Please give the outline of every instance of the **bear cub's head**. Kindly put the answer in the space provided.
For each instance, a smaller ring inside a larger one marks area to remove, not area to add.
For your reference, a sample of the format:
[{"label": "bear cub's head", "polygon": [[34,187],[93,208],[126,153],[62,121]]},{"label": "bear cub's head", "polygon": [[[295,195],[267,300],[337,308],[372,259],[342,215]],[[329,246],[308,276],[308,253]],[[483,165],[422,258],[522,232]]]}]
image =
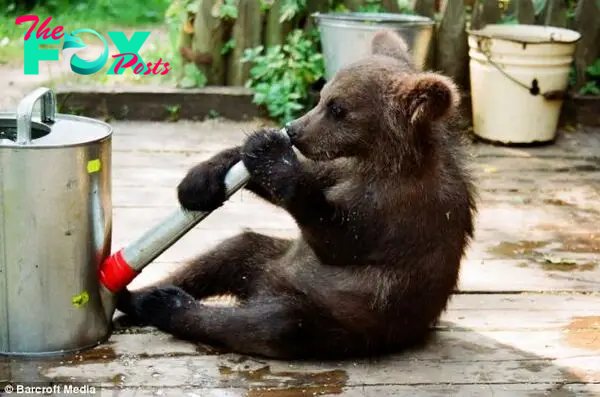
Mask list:
[{"label": "bear cub's head", "polygon": [[319,102],[312,110],[290,124],[288,131],[294,144],[303,155],[314,160],[330,160],[341,157],[373,158],[379,156],[383,149],[387,153],[395,148],[399,151],[411,148],[423,141],[424,135],[432,133],[432,125],[441,121],[458,106],[460,97],[456,86],[450,78],[436,73],[419,71],[414,65],[412,57],[404,40],[393,31],[386,30],[377,32],[371,42],[371,55],[342,69],[322,89]]}]

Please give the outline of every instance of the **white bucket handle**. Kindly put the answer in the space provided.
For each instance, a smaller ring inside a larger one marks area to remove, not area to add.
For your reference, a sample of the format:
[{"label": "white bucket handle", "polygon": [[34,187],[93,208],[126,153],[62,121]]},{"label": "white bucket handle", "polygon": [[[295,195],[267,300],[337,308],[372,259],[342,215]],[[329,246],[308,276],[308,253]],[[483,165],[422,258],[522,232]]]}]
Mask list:
[{"label": "white bucket handle", "polygon": [[568,95],[567,91],[557,90],[553,90],[541,93],[540,89],[537,83],[537,79],[534,79],[531,86],[526,85],[508,74],[497,64],[492,60],[488,49],[483,49],[482,42],[489,43],[489,39],[484,37],[478,37],[477,40],[477,47],[482,54],[484,55],[488,62],[507,78],[528,91],[532,95],[536,96],[541,95],[544,99],[549,100],[562,100],[567,99]]}]

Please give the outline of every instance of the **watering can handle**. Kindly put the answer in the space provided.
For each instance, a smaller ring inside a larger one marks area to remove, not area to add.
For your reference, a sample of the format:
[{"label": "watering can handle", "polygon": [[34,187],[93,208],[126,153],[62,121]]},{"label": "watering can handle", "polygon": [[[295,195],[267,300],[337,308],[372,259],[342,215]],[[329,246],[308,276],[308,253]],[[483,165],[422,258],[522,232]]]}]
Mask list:
[{"label": "watering can handle", "polygon": [[31,142],[31,122],[34,105],[41,99],[41,112],[40,116],[43,123],[51,122],[55,122],[56,98],[54,91],[45,87],[41,87],[26,96],[19,104],[17,110],[17,144],[27,144]]}]

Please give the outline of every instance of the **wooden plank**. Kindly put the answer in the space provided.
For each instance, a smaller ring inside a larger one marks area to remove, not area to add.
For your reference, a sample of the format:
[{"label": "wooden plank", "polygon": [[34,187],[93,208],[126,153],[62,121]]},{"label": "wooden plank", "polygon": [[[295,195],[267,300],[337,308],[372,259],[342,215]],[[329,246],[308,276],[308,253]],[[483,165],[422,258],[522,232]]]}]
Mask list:
[{"label": "wooden plank", "polygon": [[515,9],[515,16],[519,24],[535,24],[535,14],[532,0],[513,0],[516,6]]},{"label": "wooden plank", "polygon": [[[326,13],[330,10],[329,3],[321,0],[306,0],[306,9],[305,13],[306,20],[302,28],[307,32],[313,29],[318,29],[316,21],[311,15],[316,12]],[[292,29],[288,29],[289,32]]]},{"label": "wooden plank", "polygon": [[382,8],[385,12],[394,13],[399,13],[400,11],[399,2],[396,0],[381,0],[381,4]]},{"label": "wooden plank", "polygon": [[232,34],[231,36],[235,43],[235,46],[232,51],[228,60],[226,84],[234,86],[243,86],[249,78],[249,71],[252,65],[240,62],[246,49],[253,48],[261,44],[261,38],[262,30],[260,2],[255,0],[237,0],[238,16],[234,23]]},{"label": "wooden plank", "polygon": [[435,4],[435,0],[414,0],[412,3],[412,8],[414,12],[418,15],[424,16],[433,19],[436,11]]},{"label": "wooden plank", "polygon": [[[502,183],[506,186],[513,186],[517,188],[522,185],[530,183],[534,185],[554,184],[563,188],[572,184],[576,185],[595,184],[600,180],[600,169],[587,172],[571,172],[565,171],[554,173],[528,172],[523,170],[520,175],[516,170],[512,175],[507,173],[503,174],[493,172],[483,175],[477,179],[477,183],[486,188],[492,183]],[[135,166],[128,167],[124,166],[120,167],[121,173],[114,175],[114,186],[150,186],[174,188],[182,180],[188,167],[184,166],[169,168],[155,168]],[[209,157],[207,153],[204,157],[194,157],[193,161],[201,161]],[[488,167],[496,167],[492,165]]]},{"label": "wooden plank", "polygon": [[[565,211],[574,211],[583,215],[587,213],[592,215],[598,212],[597,204],[600,200],[600,190],[597,186],[582,184],[578,185],[548,186],[541,182],[532,186],[526,183],[516,184],[511,182],[510,177],[507,176],[500,186],[493,181],[501,182],[500,177],[492,180],[481,178],[478,184],[479,206],[510,204],[526,207],[535,207],[543,204],[549,208],[560,207],[567,207]],[[113,191],[112,199],[115,207],[129,208],[134,207],[142,208],[165,207],[173,207],[177,205],[176,196],[176,185],[164,187],[150,185],[144,186],[131,186],[121,185]],[[250,192],[242,191],[232,197],[230,201],[244,203],[254,203],[254,197]],[[181,176],[185,175],[188,168],[184,166],[180,166]],[[256,198],[256,202],[263,202]]]},{"label": "wooden plank", "polygon": [[565,383],[598,383],[600,348],[596,335],[600,326],[600,295],[562,295],[558,296],[536,295],[455,295],[431,341],[421,348],[394,355],[367,360],[354,360],[342,362],[290,362],[240,356],[176,340],[149,327],[130,333],[113,335],[107,344],[72,358],[39,362],[15,361],[8,364],[15,377],[27,372],[32,380],[31,367],[36,376],[59,380],[79,381],[85,379],[105,387],[189,387],[212,388],[226,387],[247,389],[288,387],[292,388],[321,386],[335,384],[344,388],[406,385],[447,387],[454,391],[454,385],[476,385],[487,388],[488,383],[517,387],[532,386],[545,390],[548,384]]},{"label": "wooden plank", "polygon": [[578,0],[575,12],[575,28],[582,36],[577,46],[574,59],[576,72],[576,82],[573,89],[578,90],[586,83],[587,79],[585,69],[594,62],[594,61],[600,54],[598,43],[600,39],[600,6],[597,0]]},{"label": "wooden plank", "polygon": [[[435,0],[416,0],[413,4],[413,11],[418,15],[430,18],[435,21],[435,10],[436,12],[435,4]],[[437,45],[437,41],[436,26],[434,26],[433,33],[430,41],[428,44],[427,53],[424,64],[422,69],[427,70],[436,68]]]},{"label": "wooden plank", "polygon": [[435,41],[436,51],[436,69],[451,78],[465,90],[468,83],[469,59],[466,26],[467,15],[463,0],[462,1],[449,2],[444,11],[443,16],[439,25]]},{"label": "wooden plank", "polygon": [[536,23],[540,25],[560,27],[567,27],[568,23],[568,3],[563,0],[545,0],[545,4],[543,10],[537,18]]},{"label": "wooden plank", "polygon": [[284,39],[283,25],[280,21],[281,5],[281,0],[273,0],[270,5],[266,13],[266,19],[264,37],[264,41],[266,49],[278,45],[283,45]]},{"label": "wooden plank", "polygon": [[[192,359],[188,357],[163,357],[134,359],[135,369],[121,362],[80,364],[76,367],[62,366],[41,370],[43,376],[48,378],[71,379],[78,381],[93,379],[102,387],[229,387],[266,388],[311,386],[325,377],[325,385],[331,382],[342,387],[383,384],[394,385],[453,384],[524,383],[574,383],[595,382],[598,357],[576,357],[556,360],[537,358],[504,361],[460,362],[429,362],[425,361],[399,362],[390,360],[386,362],[338,366],[324,365],[305,368],[281,362],[255,363],[249,360],[237,366],[234,360],[225,363],[215,356],[196,356]],[[115,385],[112,380],[116,374],[123,374],[122,381]],[[477,349],[478,345],[472,344],[471,349]],[[498,349],[496,345],[488,349]]]},{"label": "wooden plank", "polygon": [[[387,386],[353,386],[340,388],[319,386],[305,387],[257,388],[191,388],[187,387],[175,388],[146,388],[142,387],[128,388],[102,389],[102,392],[112,390],[125,394],[132,397],[155,397],[157,393],[165,397],[178,397],[182,396],[197,397],[296,397],[326,395],[334,395],[342,397],[415,397],[415,386],[393,385]],[[458,384],[454,385],[418,385],[418,397],[438,397],[447,395],[477,397],[526,397],[548,395],[559,390],[560,395],[587,396],[600,395],[600,386],[593,384],[584,385],[528,384],[513,385],[515,384],[463,385]]]},{"label": "wooden plank", "polygon": [[215,0],[197,0],[199,5],[194,22],[194,35],[192,45],[192,49],[195,53],[207,55],[211,57],[211,63],[203,66],[199,65],[200,70],[206,75],[208,85],[223,85],[225,82],[225,71],[223,58],[221,54],[221,50],[223,45],[223,37],[226,27],[224,21],[212,15],[212,11],[215,4]]},{"label": "wooden plank", "polygon": [[[502,259],[480,260],[465,260],[462,264],[459,281],[456,293],[513,293],[536,292],[594,292],[600,289],[600,263],[597,254],[593,263],[589,257],[564,263],[575,264],[575,268],[559,264],[546,264],[527,259],[508,260]],[[207,243],[211,240],[196,240],[195,248],[188,244],[186,252],[190,255],[185,255],[179,248],[169,256],[165,255],[144,269],[142,274],[131,283],[130,288],[135,289],[150,285],[161,280],[184,265],[184,260],[215,246]],[[176,255],[180,255],[172,262],[161,262],[167,259],[173,259]],[[564,270],[559,269],[564,266]]]},{"label": "wooden plank", "polygon": [[[191,121],[180,121],[176,123],[130,122],[116,121],[111,123],[115,131],[113,137],[113,147],[115,151],[154,151],[158,152],[177,151],[184,153],[202,150],[205,145],[221,144],[225,147],[242,143],[247,134],[265,126],[278,127],[274,123],[259,119],[246,122],[237,122],[225,120],[208,120],[203,122]],[[478,142],[467,146],[475,157],[520,157],[525,158],[536,157],[565,159],[570,158],[600,158],[600,135],[592,129],[582,128],[575,132],[560,131],[557,140],[554,144],[535,147],[513,147],[497,146]]]},{"label": "wooden plank", "polygon": [[470,29],[476,30],[484,27],[488,24],[494,24],[499,22],[501,18],[501,12],[500,5],[498,0],[476,0],[474,4],[473,9],[472,16],[470,22]]}]

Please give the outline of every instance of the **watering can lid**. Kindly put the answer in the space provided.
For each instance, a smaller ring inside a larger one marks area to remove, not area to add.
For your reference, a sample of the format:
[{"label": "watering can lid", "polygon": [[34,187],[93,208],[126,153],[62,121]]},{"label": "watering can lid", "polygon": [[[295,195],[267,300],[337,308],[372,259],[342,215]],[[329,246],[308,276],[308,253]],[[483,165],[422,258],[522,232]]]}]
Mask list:
[{"label": "watering can lid", "polygon": [[[25,148],[50,148],[76,146],[104,140],[112,135],[112,128],[107,124],[100,121],[85,117],[60,114],[57,116],[55,112],[56,104],[55,94],[52,90],[42,87],[27,95],[18,106],[17,113],[0,113],[0,147]],[[41,98],[40,115],[33,121],[33,106]]]}]

